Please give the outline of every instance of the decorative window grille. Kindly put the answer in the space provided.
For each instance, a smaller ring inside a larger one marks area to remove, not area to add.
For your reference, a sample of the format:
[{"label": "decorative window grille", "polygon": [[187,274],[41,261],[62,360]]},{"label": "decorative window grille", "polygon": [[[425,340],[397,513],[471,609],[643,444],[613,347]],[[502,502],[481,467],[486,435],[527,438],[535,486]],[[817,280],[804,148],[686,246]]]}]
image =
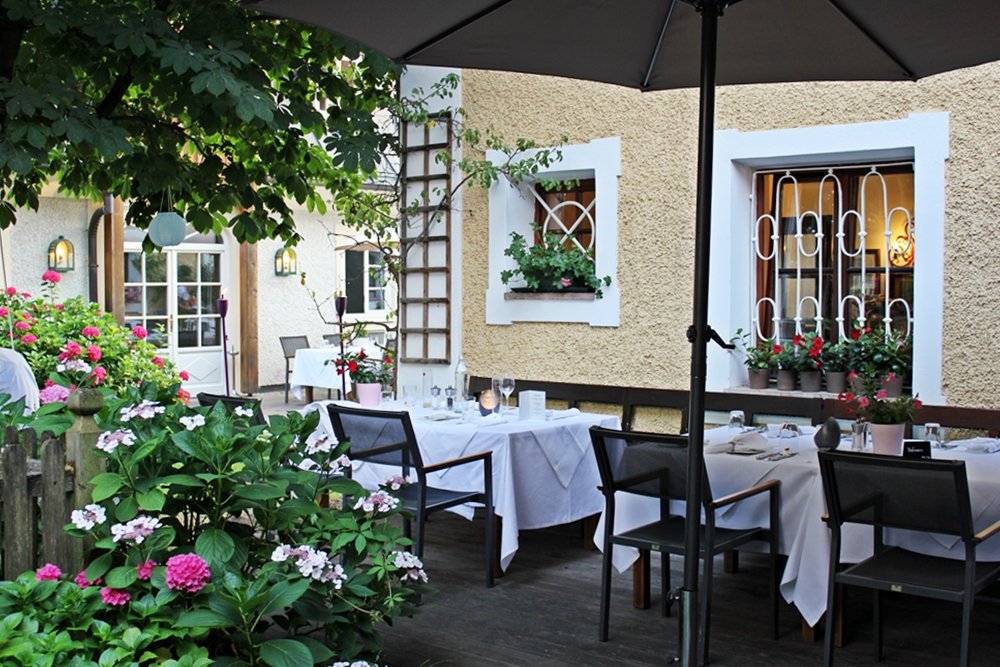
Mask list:
[{"label": "decorative window grille", "polygon": [[806,332],[819,332],[828,340],[847,340],[853,331],[869,327],[888,336],[909,335],[913,325],[913,286],[915,243],[913,205],[913,163],[896,163],[879,165],[762,171],[754,174],[753,209],[751,236],[754,277],[751,318],[757,339],[778,342]]},{"label": "decorative window grille", "polygon": [[544,243],[543,233],[556,235],[563,244],[570,243],[585,253],[595,250],[596,215],[596,195],[595,180],[591,178],[567,183],[549,190],[539,183],[531,191],[535,199],[535,222],[540,231],[535,236],[535,243]]}]

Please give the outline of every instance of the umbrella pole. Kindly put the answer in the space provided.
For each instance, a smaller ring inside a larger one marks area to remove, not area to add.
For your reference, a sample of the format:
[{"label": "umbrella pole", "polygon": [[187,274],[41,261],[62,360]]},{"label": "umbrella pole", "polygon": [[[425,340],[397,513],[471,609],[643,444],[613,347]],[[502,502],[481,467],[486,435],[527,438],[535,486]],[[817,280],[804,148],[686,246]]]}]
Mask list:
[{"label": "umbrella pole", "polygon": [[681,665],[687,667],[699,665],[699,621],[698,586],[700,535],[704,465],[703,455],[706,369],[707,363],[709,274],[713,153],[716,70],[717,26],[723,0],[704,0],[701,11],[702,18],[698,159],[696,212],[693,323],[687,335],[693,346],[692,351],[689,402],[689,453],[688,457],[685,550],[683,586],[681,592]]}]

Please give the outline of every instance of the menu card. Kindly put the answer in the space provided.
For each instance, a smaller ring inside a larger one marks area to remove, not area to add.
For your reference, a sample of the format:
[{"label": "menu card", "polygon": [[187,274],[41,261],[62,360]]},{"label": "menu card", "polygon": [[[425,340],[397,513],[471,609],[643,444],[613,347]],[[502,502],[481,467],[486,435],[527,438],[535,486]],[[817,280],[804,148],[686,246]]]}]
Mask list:
[{"label": "menu card", "polygon": [[523,421],[528,420],[544,420],[546,409],[546,395],[544,391],[539,391],[530,390],[519,392],[518,397],[519,420]]}]

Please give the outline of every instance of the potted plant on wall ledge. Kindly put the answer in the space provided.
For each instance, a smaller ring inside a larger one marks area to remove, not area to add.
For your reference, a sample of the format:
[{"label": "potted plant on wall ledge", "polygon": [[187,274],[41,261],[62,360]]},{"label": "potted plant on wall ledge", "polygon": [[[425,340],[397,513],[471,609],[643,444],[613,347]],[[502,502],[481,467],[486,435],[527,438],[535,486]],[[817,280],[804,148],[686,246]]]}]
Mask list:
[{"label": "potted plant on wall ledge", "polygon": [[540,242],[528,246],[524,236],[516,232],[511,234],[511,242],[504,252],[505,256],[512,258],[518,268],[501,271],[501,280],[505,286],[519,275],[524,281],[524,286],[510,288],[514,292],[592,292],[595,299],[603,298],[602,288],[611,285],[611,276],[597,277],[592,249],[582,250],[570,243],[566,243],[559,234],[544,233]]}]

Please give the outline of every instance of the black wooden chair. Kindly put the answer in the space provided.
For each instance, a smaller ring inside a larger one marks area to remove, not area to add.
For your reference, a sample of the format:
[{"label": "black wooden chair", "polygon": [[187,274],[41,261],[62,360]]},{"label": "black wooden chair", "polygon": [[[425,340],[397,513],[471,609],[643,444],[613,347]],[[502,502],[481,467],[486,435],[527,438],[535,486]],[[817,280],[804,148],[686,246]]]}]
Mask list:
[{"label": "black wooden chair", "polygon": [[[668,616],[671,603],[668,598],[670,579],[669,556],[685,554],[685,517],[670,514],[670,500],[686,500],[688,444],[686,437],[681,436],[616,430],[593,426],[590,432],[600,474],[605,502],[599,640],[606,641],[608,634],[613,545],[634,547],[644,552],[655,551],[661,553],[663,613]],[[778,506],[780,481],[772,480],[718,499],[713,499],[707,477],[703,481],[704,491],[702,501],[706,523],[701,528],[700,555],[703,563],[701,636],[699,648],[703,663],[708,660],[714,556],[754,541],[765,541],[769,547],[769,568],[770,628],[772,637],[777,637],[778,593],[777,563],[778,553]],[[715,525],[715,512],[737,501],[764,493],[769,493],[769,526],[746,529],[721,528]],[[636,494],[659,500],[659,519],[628,530],[615,531],[616,492]]]},{"label": "black wooden chair", "polygon": [[200,406],[211,407],[220,402],[226,405],[231,410],[237,407],[240,407],[253,409],[254,413],[252,423],[259,425],[266,425],[266,419],[261,409],[260,400],[255,398],[230,396],[202,392],[197,394],[197,399]]},{"label": "black wooden chair", "polygon": [[[873,590],[874,654],[876,662],[882,659],[881,592],[888,591],[962,603],[960,666],[969,665],[971,616],[975,594],[1000,577],[1000,562],[976,562],[976,546],[1000,531],[1000,521],[978,533],[974,530],[965,461],[905,459],[900,457],[846,452],[820,451],[819,458],[831,532],[830,574],[823,664],[829,667],[833,662],[832,619],[841,600],[837,585],[862,587]],[[964,543],[965,560],[929,556],[884,544],[884,531],[887,527],[956,536]],[[841,568],[841,527],[846,523],[872,525],[874,534],[874,555],[862,562]]]},{"label": "black wooden chair", "polygon": [[[488,588],[494,585],[495,550],[494,545],[494,515],[492,485],[492,452],[488,451],[430,464],[424,464],[408,412],[384,411],[329,404],[328,409],[337,440],[350,440],[349,456],[353,459],[399,468],[402,475],[408,479],[412,470],[418,479],[396,492],[406,510],[413,515],[412,528],[410,518],[404,517],[405,535],[413,539],[413,551],[419,558],[423,556],[425,522],[429,514],[469,502],[480,502],[486,507],[486,578]],[[426,474],[463,465],[480,463],[483,467],[483,490],[456,491],[432,487],[427,484]]]},{"label": "black wooden chair", "polygon": [[307,335],[301,336],[291,336],[279,337],[285,361],[285,403],[289,403],[290,381],[292,370],[291,364],[294,359],[297,350],[310,347]]}]

